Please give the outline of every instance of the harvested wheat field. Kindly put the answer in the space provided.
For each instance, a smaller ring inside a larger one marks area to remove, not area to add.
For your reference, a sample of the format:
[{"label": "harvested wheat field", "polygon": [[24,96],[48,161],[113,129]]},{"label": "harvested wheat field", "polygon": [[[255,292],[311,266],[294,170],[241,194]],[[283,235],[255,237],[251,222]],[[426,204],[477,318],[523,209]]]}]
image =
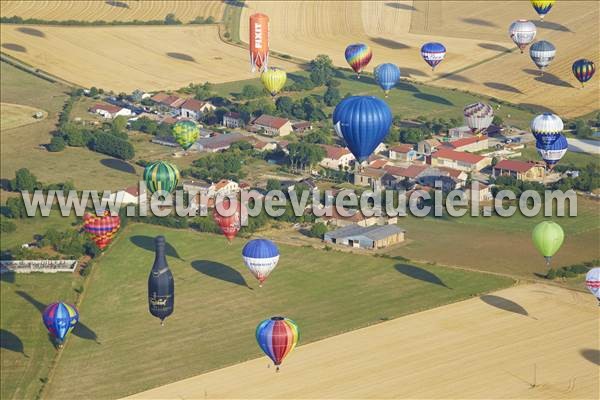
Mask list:
[{"label": "harvested wheat field", "polygon": [[[266,13],[271,19],[271,49],[310,60],[319,53],[329,54],[338,66],[347,66],[344,57],[344,46],[356,42],[365,42],[373,48],[373,58],[367,70],[383,62],[395,62],[400,66],[403,76],[441,86],[473,91],[517,103],[537,105],[554,111],[566,117],[571,117],[588,113],[600,108],[598,86],[593,84],[581,91],[569,68],[576,58],[587,57],[598,63],[598,23],[600,3],[588,1],[561,2],[554,7],[544,23],[537,22],[537,16],[527,1],[492,2],[486,1],[464,1],[444,2],[434,1],[370,2],[266,2],[250,1],[242,14],[240,29],[242,40],[248,41],[248,16],[257,11]],[[520,55],[507,33],[510,22],[520,18],[528,18],[536,21],[538,28],[538,38],[551,41],[557,48],[557,56],[544,77],[540,77],[528,55]],[[420,57],[420,46],[427,41],[442,41],[448,52],[443,62],[433,73]]]},{"label": "harvested wheat field", "polygon": [[167,14],[174,13],[181,21],[186,22],[200,16],[205,18],[211,16],[217,21],[221,19],[225,5],[222,1],[202,1],[180,0],[176,1],[160,0],[119,0],[102,1],[98,0],[62,0],[58,1],[20,0],[1,0],[0,5],[0,13],[7,17],[16,15],[25,18],[33,18],[49,20],[74,20],[93,21],[97,20],[110,21],[131,21],[136,19],[141,21],[156,20],[163,20]]},{"label": "harvested wheat field", "polygon": [[267,358],[260,358],[131,396],[138,399],[222,398],[452,398],[510,398],[514,399],[553,398],[591,399],[599,396],[599,308],[591,295],[541,284],[514,287],[491,294],[408,316],[299,347],[286,359],[280,373],[268,368]]},{"label": "harvested wheat field", "polygon": [[[0,105],[0,130],[7,130],[41,121],[48,115],[46,111],[23,105],[7,103],[2,102]],[[34,115],[39,112],[41,113],[41,118],[35,118]]]},{"label": "harvested wheat field", "polygon": [[[112,90],[130,92],[135,89],[152,90],[181,88],[192,82],[201,83],[208,81],[215,83],[226,82],[257,77],[250,72],[247,50],[223,43],[219,38],[216,26],[184,26],[66,27],[3,25],[0,38],[2,51],[21,60],[67,81],[86,87],[94,86]],[[281,63],[289,70],[295,69],[295,64]]]}]

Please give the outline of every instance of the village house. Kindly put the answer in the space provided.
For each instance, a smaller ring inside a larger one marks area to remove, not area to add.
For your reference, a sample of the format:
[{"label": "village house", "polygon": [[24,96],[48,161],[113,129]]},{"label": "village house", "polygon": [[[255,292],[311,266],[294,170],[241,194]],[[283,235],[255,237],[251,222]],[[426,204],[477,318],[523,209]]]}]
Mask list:
[{"label": "village house", "polygon": [[479,171],[489,165],[491,161],[489,158],[478,155],[465,152],[454,151],[448,148],[444,147],[431,154],[429,161],[430,165],[434,166],[445,167],[470,172],[475,171]]},{"label": "village house", "polygon": [[451,139],[458,139],[472,136],[472,130],[467,126],[462,126],[458,127],[450,128],[448,132],[448,137]]},{"label": "village house", "polygon": [[211,183],[201,180],[192,180],[184,181],[183,186],[183,192],[196,194],[190,198],[189,205],[196,213],[206,212],[208,209],[214,207],[215,199],[219,196],[232,195],[240,191],[240,186],[237,182],[225,179],[223,179],[215,183]]},{"label": "village house", "polygon": [[478,181],[477,184],[473,184],[464,188],[465,198],[470,202],[473,194],[473,198],[477,198],[479,202],[488,201],[492,201],[493,197],[491,190],[491,186],[486,185]]},{"label": "village house", "polygon": [[264,134],[268,136],[285,136],[289,135],[292,131],[292,125],[290,120],[284,118],[276,117],[265,114],[263,114],[252,122],[253,129],[258,132]]},{"label": "village house", "polygon": [[104,119],[111,119],[115,118],[119,116],[124,116],[128,117],[132,115],[132,111],[130,109],[110,104],[103,104],[99,103],[92,106],[89,110],[90,112],[101,115]]},{"label": "village house", "polygon": [[374,225],[395,224],[397,223],[397,217],[388,217],[383,211],[380,216],[373,215],[368,217],[363,214],[360,210],[345,209],[348,216],[344,216],[340,214],[335,206],[323,207],[319,211],[324,215],[316,217],[315,222],[320,222],[329,226],[342,227],[354,224],[365,227]]},{"label": "village house", "polygon": [[426,155],[430,155],[438,149],[441,145],[440,141],[434,138],[430,139],[428,139],[418,142],[417,148],[417,152],[420,154]]},{"label": "village house", "polygon": [[275,142],[267,142],[259,140],[257,140],[252,144],[254,149],[260,152],[269,151],[275,150],[277,147],[277,143]]},{"label": "village house", "polygon": [[289,147],[289,141],[281,140],[279,141],[277,141],[277,148],[286,154],[289,154],[288,145]]},{"label": "village house", "polygon": [[418,177],[429,168],[427,165],[412,164],[407,167],[403,167],[388,165],[383,167],[387,174],[382,179],[382,184],[389,189],[408,189],[407,186],[411,187],[415,184]]},{"label": "village house", "polygon": [[354,184],[358,186],[370,186],[372,191],[379,191],[383,189],[382,179],[386,174],[385,169],[377,169],[370,167],[363,167],[357,169],[354,174]]},{"label": "village house", "polygon": [[247,140],[246,137],[238,133],[230,133],[228,134],[220,134],[210,137],[198,139],[194,144],[192,148],[202,152],[216,152],[228,149],[235,142]]},{"label": "village house", "polygon": [[179,113],[183,119],[184,118],[192,119],[197,121],[201,119],[203,114],[212,111],[216,109],[211,103],[197,100],[192,98],[188,98],[181,104]]},{"label": "village house", "polygon": [[302,133],[308,130],[312,130],[313,128],[311,122],[305,121],[297,121],[292,124],[292,128],[294,132],[298,133]]},{"label": "village house", "polygon": [[322,167],[330,169],[339,170],[343,169],[350,166],[355,160],[354,156],[347,148],[338,146],[328,145],[320,145],[325,150],[326,154],[322,161],[319,163]]},{"label": "village house", "polygon": [[243,119],[239,113],[233,112],[228,112],[223,115],[222,125],[226,127],[234,129],[236,128],[240,128],[244,127],[245,124]]},{"label": "village house", "polygon": [[470,137],[467,137],[444,143],[443,146],[451,149],[457,151],[462,151],[475,152],[487,149],[489,144],[489,139],[485,136],[474,136]]},{"label": "village house", "polygon": [[388,164],[388,160],[387,160],[384,158],[375,158],[371,159],[371,157],[368,159],[369,167],[376,169],[381,169],[386,165]]},{"label": "village house", "polygon": [[395,225],[376,225],[365,227],[353,224],[324,234],[324,241],[327,243],[343,245],[355,248],[374,249],[382,248],[405,241],[405,230]]},{"label": "village house", "polygon": [[160,92],[150,97],[150,100],[154,102],[157,106],[160,111],[166,112],[170,112],[174,114],[179,114],[180,107],[186,100],[177,96],[166,94],[168,93]]},{"label": "village house", "polygon": [[455,170],[443,167],[435,168],[437,167],[430,167],[425,170],[416,178],[416,182],[421,185],[435,188],[440,186],[435,184],[440,184],[443,192],[448,192],[463,187],[468,176],[464,171]]},{"label": "village house", "polygon": [[543,181],[545,174],[545,169],[543,165],[534,162],[530,162],[515,160],[500,160],[493,168],[493,177],[504,176],[511,176],[524,181]]},{"label": "village house", "polygon": [[109,196],[110,201],[114,203],[119,199],[122,205],[131,204],[139,204],[140,195],[138,186],[132,186],[120,191],[113,193]]},{"label": "village house", "polygon": [[392,146],[389,150],[389,158],[392,160],[411,162],[416,158],[417,154],[415,150],[413,145],[409,144],[401,144]]}]

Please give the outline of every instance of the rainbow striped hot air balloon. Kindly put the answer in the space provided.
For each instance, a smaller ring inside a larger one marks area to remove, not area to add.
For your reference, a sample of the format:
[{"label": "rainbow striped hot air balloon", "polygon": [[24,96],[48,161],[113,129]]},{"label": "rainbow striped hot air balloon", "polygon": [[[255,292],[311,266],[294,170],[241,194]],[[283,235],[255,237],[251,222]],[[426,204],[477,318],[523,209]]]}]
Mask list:
[{"label": "rainbow striped hot air balloon", "polygon": [[531,0],[531,3],[534,9],[538,14],[540,16],[540,20],[543,21],[545,15],[550,11],[552,7],[555,2],[555,0]]},{"label": "rainbow striped hot air balloon", "polygon": [[446,49],[444,45],[440,43],[436,42],[429,42],[424,44],[421,48],[421,55],[427,64],[431,66],[432,70],[433,71],[437,65],[441,63],[444,58],[446,53]]},{"label": "rainbow striped hot air balloon", "polygon": [[264,86],[269,92],[273,97],[283,88],[286,82],[287,76],[286,72],[282,69],[276,68],[267,68],[262,72],[261,76],[261,80]]},{"label": "rainbow striped hot air balloon", "polygon": [[199,128],[195,122],[188,120],[181,120],[176,123],[173,127],[173,136],[177,142],[183,149],[187,151],[195,142],[199,136]]},{"label": "rainbow striped hot air balloon", "polygon": [[85,213],[83,218],[84,224],[84,230],[92,236],[92,239],[101,250],[105,248],[112,240],[112,239],[120,227],[120,218],[118,215],[112,216],[108,210],[105,210],[102,216],[98,216],[90,213]]},{"label": "rainbow striped hot air balloon", "polygon": [[260,347],[263,351],[274,363],[278,372],[279,367],[283,360],[295,347],[299,339],[299,330],[297,324],[290,319],[283,317],[274,317],[263,321],[256,327],[256,339]]},{"label": "rainbow striped hot air balloon", "polygon": [[582,87],[584,87],[584,83],[590,80],[593,76],[595,72],[595,65],[593,61],[585,59],[579,59],[573,63],[572,67],[572,71],[577,80],[580,82]]},{"label": "rainbow striped hot air balloon", "polygon": [[72,305],[61,302],[56,302],[47,306],[43,312],[42,316],[43,322],[47,329],[59,342],[59,346],[61,346],[66,336],[73,330],[79,319],[79,314],[76,308]]},{"label": "rainbow striped hot air balloon", "polygon": [[557,115],[550,113],[544,113],[537,116],[531,121],[530,128],[532,133],[536,139],[545,145],[551,145],[558,137],[564,129],[564,125],[562,119]]},{"label": "rainbow striped hot air balloon", "polygon": [[248,242],[244,247],[242,251],[242,254],[244,262],[252,274],[259,282],[260,287],[277,265],[280,256],[278,248],[272,241],[265,239],[256,239]]},{"label": "rainbow striped hot air balloon", "polygon": [[170,163],[162,161],[158,161],[150,164],[144,169],[143,178],[150,193],[154,193],[157,191],[165,191],[171,194],[176,188],[180,178],[180,173],[176,166]]},{"label": "rainbow striped hot air balloon", "polygon": [[352,44],[348,46],[345,51],[345,58],[347,62],[356,73],[358,78],[360,78],[360,74],[364,68],[368,65],[372,57],[372,52],[370,48],[365,44],[360,43],[356,44]]}]

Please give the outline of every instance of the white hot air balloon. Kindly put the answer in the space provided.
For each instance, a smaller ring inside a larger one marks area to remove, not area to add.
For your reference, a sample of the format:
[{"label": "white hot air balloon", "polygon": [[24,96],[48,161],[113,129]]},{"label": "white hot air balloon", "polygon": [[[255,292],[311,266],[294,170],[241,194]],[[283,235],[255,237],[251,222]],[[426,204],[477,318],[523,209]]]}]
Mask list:
[{"label": "white hot air balloon", "polygon": [[259,281],[259,286],[261,286],[276,266],[279,260],[280,255],[277,246],[272,241],[265,239],[255,239],[248,242],[244,247],[242,251],[243,260],[245,264],[254,277]]},{"label": "white hot air balloon", "polygon": [[530,56],[533,61],[537,67],[541,70],[542,76],[544,71],[548,67],[555,57],[556,53],[556,49],[554,45],[547,41],[544,40],[533,43],[530,48]]},{"label": "white hot air balloon", "polygon": [[532,133],[536,139],[545,145],[550,145],[554,143],[562,132],[564,128],[563,120],[557,115],[550,113],[544,113],[537,116],[531,121],[530,128]]},{"label": "white hot air balloon", "polygon": [[480,135],[491,125],[494,116],[493,109],[490,105],[482,103],[476,103],[468,105],[464,108],[464,119],[467,126],[471,129],[474,134]]},{"label": "white hot air balloon", "polygon": [[519,19],[511,24],[509,28],[509,34],[514,43],[519,47],[522,54],[525,48],[531,43],[532,43],[535,38],[537,31],[536,27],[534,23],[525,19]]},{"label": "white hot air balloon", "polygon": [[590,291],[598,300],[600,306],[600,267],[595,267],[590,270],[586,275],[586,286]]}]

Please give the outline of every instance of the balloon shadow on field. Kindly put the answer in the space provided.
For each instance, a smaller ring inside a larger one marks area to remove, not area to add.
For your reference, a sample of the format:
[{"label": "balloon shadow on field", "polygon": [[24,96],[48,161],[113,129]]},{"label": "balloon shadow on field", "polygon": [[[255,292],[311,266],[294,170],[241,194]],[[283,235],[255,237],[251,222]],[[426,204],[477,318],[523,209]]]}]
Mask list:
[{"label": "balloon shadow on field", "polygon": [[519,106],[530,109],[536,113],[543,113],[545,112],[554,113],[554,111],[548,107],[542,106],[538,104],[528,103],[519,103]]},{"label": "balloon shadow on field", "polygon": [[[155,251],[154,237],[142,235],[135,235],[129,238],[131,242],[138,247],[151,252],[154,253]],[[166,255],[181,260],[183,260],[179,255],[176,249],[166,240],[165,247]]]},{"label": "balloon shadow on field", "polygon": [[414,93],[413,96],[419,99],[430,102],[436,103],[442,105],[453,106],[453,103],[439,96],[429,94],[419,92],[421,93]]},{"label": "balloon shadow on field", "polygon": [[394,49],[407,49],[411,47],[407,45],[397,41],[385,38],[379,37],[371,37],[370,40],[375,43],[387,48]]},{"label": "balloon shadow on field", "polygon": [[520,94],[524,93],[519,89],[513,86],[501,83],[495,82],[486,82],[485,81],[484,86],[494,89],[502,91]]},{"label": "balloon shadow on field", "polygon": [[24,351],[24,346],[20,338],[16,335],[9,331],[0,328],[0,348],[4,349],[18,353],[23,354],[24,357],[29,358],[29,357]]},{"label": "balloon shadow on field", "polygon": [[122,160],[111,158],[106,158],[99,161],[103,166],[122,172],[126,173],[135,174],[136,172],[135,168],[130,164]]},{"label": "balloon shadow on field", "polygon": [[419,89],[413,85],[405,81],[400,80],[395,86],[395,89],[412,92],[417,93],[419,92]]},{"label": "balloon shadow on field", "polygon": [[491,43],[479,43],[478,46],[484,49],[486,49],[501,52],[510,52],[511,50],[512,49],[503,46]]},{"label": "balloon shadow on field", "polygon": [[541,71],[534,69],[524,69],[523,71],[530,75],[535,76],[535,80],[543,83],[561,87],[568,87],[573,88],[574,86],[572,84],[561,79],[552,73],[546,72],[541,76]]},{"label": "balloon shadow on field", "polygon": [[524,307],[513,301],[499,296],[491,295],[483,295],[479,297],[482,301],[489,305],[502,310],[536,319],[538,319],[531,316]]},{"label": "balloon shadow on field", "polygon": [[247,287],[248,289],[253,290],[247,283],[239,271],[231,267],[221,263],[207,260],[196,260],[191,263],[191,266],[197,271],[207,276],[238,285]]},{"label": "balloon shadow on field", "polygon": [[20,27],[16,29],[17,31],[31,36],[40,37],[46,37],[45,33],[37,29],[32,28],[28,27]]},{"label": "balloon shadow on field", "polygon": [[439,79],[445,79],[458,82],[469,83],[474,82],[469,78],[465,77],[461,75],[453,74],[448,74],[440,77]]},{"label": "balloon shadow on field", "polygon": [[416,11],[416,9],[414,6],[401,3],[392,2],[388,2],[384,4],[389,7],[398,9],[403,10],[412,11]]},{"label": "balloon shadow on field", "polygon": [[15,281],[15,272],[9,271],[5,272],[0,274],[0,281],[7,283],[14,283]]},{"label": "balloon shadow on field", "polygon": [[600,365],[600,350],[596,349],[581,349],[580,352],[581,356],[590,362],[596,365]]},{"label": "balloon shadow on field", "polygon": [[195,59],[191,56],[187,54],[183,53],[173,52],[167,52],[166,55],[171,58],[183,61],[194,62],[195,62]]},{"label": "balloon shadow on field", "polygon": [[490,27],[497,27],[497,25],[487,20],[475,18],[462,18],[462,21],[473,25],[483,26]]},{"label": "balloon shadow on field", "polygon": [[569,28],[561,24],[553,22],[547,21],[536,21],[536,25],[541,28],[553,30],[563,32],[572,32]]},{"label": "balloon shadow on field", "polygon": [[127,3],[120,1],[110,0],[106,0],[105,2],[106,4],[114,7],[125,8],[129,8],[129,6]]},{"label": "balloon shadow on field", "polygon": [[401,73],[406,76],[408,77],[415,76],[426,77],[427,75],[423,72],[419,70],[416,69],[403,67],[402,69],[401,67]]},{"label": "balloon shadow on field", "polygon": [[2,48],[13,51],[25,53],[27,52],[27,49],[23,46],[18,44],[12,43],[3,43],[1,46]]},{"label": "balloon shadow on field", "polygon": [[443,282],[438,276],[427,270],[422,268],[411,265],[403,264],[395,264],[395,269],[402,274],[410,278],[433,284],[444,287],[448,289],[452,289]]}]

